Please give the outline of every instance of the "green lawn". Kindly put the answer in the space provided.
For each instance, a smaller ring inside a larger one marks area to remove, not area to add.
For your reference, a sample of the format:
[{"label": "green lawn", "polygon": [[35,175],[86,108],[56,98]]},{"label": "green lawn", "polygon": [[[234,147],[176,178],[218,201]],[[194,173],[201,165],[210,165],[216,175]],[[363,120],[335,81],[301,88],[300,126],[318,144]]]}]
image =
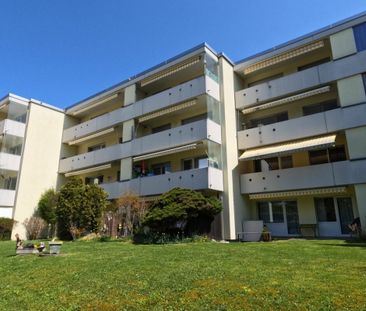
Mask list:
[{"label": "green lawn", "polygon": [[14,256],[14,242],[0,242],[0,310],[263,310],[366,310],[366,244],[360,244],[334,240],[320,241],[289,240],[267,243],[202,243],[159,245],[135,245],[119,242],[65,242],[62,248],[62,255],[53,257],[23,256]]}]

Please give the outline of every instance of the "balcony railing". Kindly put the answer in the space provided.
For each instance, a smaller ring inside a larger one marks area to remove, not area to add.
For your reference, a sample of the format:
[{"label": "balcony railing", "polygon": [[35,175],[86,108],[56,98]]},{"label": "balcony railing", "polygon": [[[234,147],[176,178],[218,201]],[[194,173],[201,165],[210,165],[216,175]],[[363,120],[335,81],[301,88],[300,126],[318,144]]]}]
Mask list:
[{"label": "balcony railing", "polygon": [[4,170],[15,171],[19,171],[20,165],[21,156],[17,155],[10,154],[6,153],[0,153],[0,169]]},{"label": "balcony railing", "polygon": [[5,207],[10,207],[14,205],[15,197],[15,190],[12,190],[0,189],[0,206]]},{"label": "balcony railing", "polygon": [[366,103],[354,106],[349,106],[307,116],[297,118],[272,124],[249,129],[238,132],[238,147],[240,150],[288,141],[309,137],[325,134],[347,129],[366,125],[365,114],[366,116]]},{"label": "balcony railing", "polygon": [[60,162],[59,172],[63,173],[79,169],[93,166],[132,156],[134,156],[167,149],[191,143],[208,139],[221,144],[221,127],[213,121],[207,119],[198,121],[178,127],[157,133],[138,138],[126,143],[115,145],[99,150],[63,159]]},{"label": "balcony railing", "polygon": [[3,134],[21,137],[24,137],[25,131],[25,125],[26,124],[15,121],[9,119],[5,119],[5,120],[0,121],[0,135],[5,135]]},{"label": "balcony railing", "polygon": [[186,188],[194,190],[200,190],[209,189],[219,191],[223,191],[223,178],[222,171],[215,168],[209,167],[210,168],[195,169],[177,172],[161,175],[151,176],[133,179],[129,181],[101,184],[102,188],[109,193],[109,199],[119,198],[125,191],[131,191],[142,196],[157,195],[168,191],[173,188],[177,187]]},{"label": "balcony railing", "polygon": [[108,128],[115,126],[123,122],[140,116],[155,111],[162,109],[204,94],[208,94],[219,100],[219,85],[208,77],[203,76],[184,83],[159,93],[143,99],[131,105],[115,110],[93,119],[82,123],[67,129],[63,132],[63,142],[69,142],[102,130]]},{"label": "balcony railing", "polygon": [[304,90],[312,88],[316,86],[334,81],[358,74],[366,71],[366,51],[334,61],[329,62],[298,72],[276,79],[236,92],[236,109],[242,109],[247,108],[258,103],[267,101]]},{"label": "balcony railing", "polygon": [[343,161],[309,166],[255,173],[241,175],[241,193],[244,194],[270,192],[293,190],[326,187],[341,186],[366,182],[366,160],[356,160],[354,161]]}]

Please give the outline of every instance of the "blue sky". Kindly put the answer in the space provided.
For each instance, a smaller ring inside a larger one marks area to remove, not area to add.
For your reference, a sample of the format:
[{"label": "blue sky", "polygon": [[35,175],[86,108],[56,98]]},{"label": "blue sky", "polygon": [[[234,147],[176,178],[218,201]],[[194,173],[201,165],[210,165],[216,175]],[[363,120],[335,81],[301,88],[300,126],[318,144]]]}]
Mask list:
[{"label": "blue sky", "polygon": [[219,52],[223,52],[235,61],[323,27],[366,10],[366,0],[226,0],[144,0],[140,1],[114,0],[0,0],[0,98],[10,92],[24,97],[35,98],[59,107],[66,107],[205,41]]}]

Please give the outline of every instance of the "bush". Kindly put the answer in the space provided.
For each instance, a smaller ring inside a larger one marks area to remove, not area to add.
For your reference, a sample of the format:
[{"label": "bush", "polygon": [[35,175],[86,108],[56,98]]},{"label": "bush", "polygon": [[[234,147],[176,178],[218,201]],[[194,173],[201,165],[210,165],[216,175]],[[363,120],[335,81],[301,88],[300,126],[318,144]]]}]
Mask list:
[{"label": "bush", "polygon": [[220,200],[214,197],[206,197],[200,192],[187,189],[175,188],[162,195],[159,199],[152,203],[141,225],[147,227],[151,230],[148,234],[139,232],[135,241],[143,237],[146,240],[161,241],[166,239],[170,240],[180,236],[190,237],[194,235],[205,235],[210,232],[211,226],[214,216],[220,212],[222,208]]},{"label": "bush", "polygon": [[11,239],[11,235],[12,229],[15,223],[16,223],[13,219],[0,217],[0,240],[9,240]]},{"label": "bush", "polygon": [[27,239],[32,240],[38,239],[41,238],[42,233],[45,229],[47,225],[45,221],[40,217],[34,216],[32,216],[32,217],[28,219],[27,217],[23,223],[24,227],[25,226],[27,237]]},{"label": "bush", "polygon": [[47,223],[51,225],[51,229],[52,235],[53,237],[55,235],[56,223],[57,220],[56,215],[56,210],[58,198],[58,194],[54,189],[50,189],[45,192],[42,195],[38,203],[38,207],[37,212],[41,218],[45,220]]},{"label": "bush", "polygon": [[92,232],[97,233],[100,227],[103,212],[108,204],[107,197],[107,193],[97,185],[84,185],[81,179],[71,178],[66,184],[61,187],[58,198],[56,212],[59,234],[60,238],[65,239],[76,239],[84,233],[88,233]]}]

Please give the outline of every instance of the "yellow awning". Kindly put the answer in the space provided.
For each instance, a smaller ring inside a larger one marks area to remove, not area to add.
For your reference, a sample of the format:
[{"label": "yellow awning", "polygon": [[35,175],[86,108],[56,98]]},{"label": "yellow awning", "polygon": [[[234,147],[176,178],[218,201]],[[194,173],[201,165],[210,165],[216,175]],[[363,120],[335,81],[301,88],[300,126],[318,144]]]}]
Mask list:
[{"label": "yellow awning", "polygon": [[317,195],[334,194],[339,194],[346,193],[347,191],[346,187],[333,187],[331,188],[320,188],[314,189],[298,190],[294,191],[274,192],[264,193],[254,194],[250,194],[249,197],[250,200],[269,199],[284,198],[288,197],[309,196]]},{"label": "yellow awning", "polygon": [[336,136],[335,134],[331,135],[293,142],[291,142],[279,145],[265,147],[246,150],[240,157],[239,160],[250,160],[261,159],[276,156],[280,156],[306,150],[319,149],[326,148],[334,145]]},{"label": "yellow awning", "polygon": [[198,143],[194,143],[192,144],[186,145],[169,149],[156,152],[150,153],[143,155],[134,157],[133,160],[134,162],[139,161],[163,156],[180,152],[189,150],[196,149],[198,145]]}]

